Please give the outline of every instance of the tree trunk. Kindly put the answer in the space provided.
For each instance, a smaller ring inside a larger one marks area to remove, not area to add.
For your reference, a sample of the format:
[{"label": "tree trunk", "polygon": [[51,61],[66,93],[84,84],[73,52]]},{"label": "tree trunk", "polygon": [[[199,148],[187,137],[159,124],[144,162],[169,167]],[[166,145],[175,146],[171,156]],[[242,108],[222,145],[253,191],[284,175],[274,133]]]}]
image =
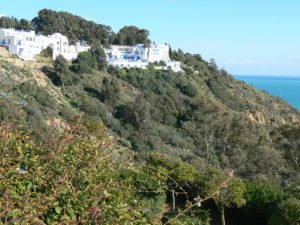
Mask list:
[{"label": "tree trunk", "polygon": [[148,49],[147,52],[147,61],[149,61],[150,53],[150,46],[146,48]]},{"label": "tree trunk", "polygon": [[176,209],[175,196],[175,192],[176,191],[172,190],[172,209],[175,210]]},{"label": "tree trunk", "polygon": [[221,205],[220,210],[221,224],[224,225],[226,225],[225,220],[225,211],[223,205],[222,207]]}]

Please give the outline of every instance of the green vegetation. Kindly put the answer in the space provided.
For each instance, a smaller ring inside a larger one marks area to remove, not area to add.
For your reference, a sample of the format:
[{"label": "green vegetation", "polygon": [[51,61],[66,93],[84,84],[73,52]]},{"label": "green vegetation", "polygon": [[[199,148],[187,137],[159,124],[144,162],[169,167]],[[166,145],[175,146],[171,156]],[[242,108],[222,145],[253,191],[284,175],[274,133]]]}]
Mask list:
[{"label": "green vegetation", "polygon": [[32,26],[31,22],[25,19],[21,19],[19,20],[13,17],[1,17],[0,20],[0,27],[3,28],[13,28],[21,30],[33,30],[33,26]]},{"label": "green vegetation", "polygon": [[117,34],[113,32],[109,26],[98,24],[92,21],[88,21],[78,16],[75,16],[69,13],[65,12],[58,12],[48,9],[44,9],[38,12],[38,16],[32,20],[32,25],[37,32],[47,35],[57,32],[61,33],[67,36],[71,43],[84,40],[94,48],[101,47],[102,45],[107,46],[110,44],[131,45],[142,44],[149,44],[150,40],[148,39],[149,31],[133,26],[126,26],[121,29]]},{"label": "green vegetation", "polygon": [[139,29],[138,27],[132,26],[126,26],[119,30],[119,31],[116,36],[116,37],[113,42],[115,44],[122,45],[126,45],[133,46],[139,44],[146,44],[146,45],[150,44],[151,41],[148,39],[149,33],[150,32],[144,29]]},{"label": "green vegetation", "polygon": [[40,54],[42,54],[40,55],[46,58],[51,58],[52,60],[53,56],[53,49],[49,46],[43,50],[42,51]]},{"label": "green vegetation", "polygon": [[[0,168],[0,219],[1,223],[24,223],[53,224],[57,223],[106,224],[226,224],[238,224],[246,220],[243,224],[299,225],[299,149],[300,113],[280,99],[271,96],[235,79],[223,69],[219,70],[213,59],[206,63],[199,54],[185,53],[181,50],[170,50],[171,59],[180,61],[185,72],[177,73],[170,70],[164,71],[154,69],[154,64],[145,69],[132,68],[119,69],[106,64],[105,55],[101,46],[113,43],[131,45],[138,43],[148,44],[149,31],[133,27],[125,27],[115,35],[108,26],[97,24],[65,12],[57,12],[45,9],[31,22],[40,33],[62,32],[73,41],[83,40],[92,45],[92,50],[81,53],[71,63],[60,56],[50,63],[36,64],[23,62],[12,56],[0,56],[0,114],[1,128],[0,154],[2,158]],[[51,58],[51,51],[47,48],[40,57]],[[8,27],[13,26],[13,20],[7,20]]]},{"label": "green vegetation", "polygon": [[59,12],[48,9],[39,10],[38,16],[31,21],[24,19],[19,20],[15,18],[4,17],[0,18],[0,28],[13,28],[23,30],[34,30],[38,33],[48,35],[58,32],[67,36],[70,42],[74,43],[78,41],[85,41],[94,48],[98,48],[102,46],[109,46],[109,44],[129,45],[132,46],[138,44],[150,44],[151,42],[149,38],[149,31],[145,29],[141,29],[135,26],[125,26],[120,29],[118,33],[114,33],[111,28],[111,27],[99,24],[92,21],[88,21],[82,17],[76,16],[66,12]]},{"label": "green vegetation", "polygon": [[64,35],[66,35],[71,43],[76,43],[74,42],[84,40],[88,43],[94,47],[99,47],[102,45],[108,45],[112,32],[111,28],[108,26],[97,24],[94,22],[86,20],[78,16],[75,16],[69,13],[65,12],[58,12],[48,9],[44,9],[38,12],[38,16],[33,19],[32,22],[34,28],[37,32],[45,35],[49,35],[58,32]]},{"label": "green vegetation", "polygon": [[50,138],[45,145],[41,146],[25,133],[15,131],[8,125],[1,125],[1,140],[0,151],[2,158],[0,167],[1,171],[1,177],[0,192],[2,197],[0,201],[1,221],[5,224],[19,224],[23,223],[30,224],[49,224],[60,223],[69,224],[73,223],[90,224],[124,224],[132,222],[140,224],[147,224],[145,212],[148,206],[140,198],[136,193],[131,181],[119,178],[124,169],[129,169],[129,165],[112,163],[110,149],[114,143],[106,135],[101,125],[97,129],[97,139],[93,142],[78,122],[74,121],[70,126],[70,130],[64,132],[59,136]]}]

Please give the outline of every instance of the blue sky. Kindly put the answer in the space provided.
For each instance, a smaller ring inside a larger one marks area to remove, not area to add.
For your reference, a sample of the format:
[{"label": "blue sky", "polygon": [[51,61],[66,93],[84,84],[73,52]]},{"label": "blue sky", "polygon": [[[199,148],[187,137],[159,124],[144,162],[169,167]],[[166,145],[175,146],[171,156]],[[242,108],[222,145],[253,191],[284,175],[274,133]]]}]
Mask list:
[{"label": "blue sky", "polygon": [[246,1],[230,0],[128,0],[101,1],[103,0],[0,0],[0,14],[22,18],[31,19],[36,16],[39,10],[45,8],[67,11],[96,22],[111,26],[115,32],[125,25],[135,25],[149,30],[151,34],[150,39],[160,43],[169,43],[175,49],[179,48],[194,53],[199,53],[206,59],[215,58],[219,66],[224,68],[233,74],[274,75],[300,75],[300,31],[299,27],[300,15],[300,1],[296,0],[275,1],[271,0],[251,0]]}]

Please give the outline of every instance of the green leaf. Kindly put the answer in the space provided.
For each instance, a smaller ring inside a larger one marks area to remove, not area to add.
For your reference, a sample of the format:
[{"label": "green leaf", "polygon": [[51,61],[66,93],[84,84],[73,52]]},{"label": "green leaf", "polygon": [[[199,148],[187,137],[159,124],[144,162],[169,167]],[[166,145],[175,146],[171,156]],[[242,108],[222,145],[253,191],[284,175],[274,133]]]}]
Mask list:
[{"label": "green leaf", "polygon": [[76,217],[74,209],[70,208],[68,208],[67,211],[69,215],[71,218],[71,219],[75,220],[73,219],[76,219]]},{"label": "green leaf", "polygon": [[56,208],[55,206],[55,212],[59,215],[60,215],[62,210],[61,207],[57,206]]},{"label": "green leaf", "polygon": [[17,149],[20,155],[24,154],[23,153],[23,150],[21,146],[18,146]]}]

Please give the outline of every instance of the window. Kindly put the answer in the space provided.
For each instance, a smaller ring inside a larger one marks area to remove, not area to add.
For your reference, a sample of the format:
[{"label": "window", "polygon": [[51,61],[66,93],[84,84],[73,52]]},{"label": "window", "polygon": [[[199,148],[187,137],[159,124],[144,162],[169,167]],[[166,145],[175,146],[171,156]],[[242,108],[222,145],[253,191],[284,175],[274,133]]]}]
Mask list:
[{"label": "window", "polygon": [[19,45],[23,44],[22,43],[21,40],[18,40],[17,43]]},{"label": "window", "polygon": [[2,44],[6,45],[5,44],[5,39],[3,39],[2,42]]},{"label": "window", "polygon": [[8,44],[12,43],[11,42],[9,38],[8,40]]}]

